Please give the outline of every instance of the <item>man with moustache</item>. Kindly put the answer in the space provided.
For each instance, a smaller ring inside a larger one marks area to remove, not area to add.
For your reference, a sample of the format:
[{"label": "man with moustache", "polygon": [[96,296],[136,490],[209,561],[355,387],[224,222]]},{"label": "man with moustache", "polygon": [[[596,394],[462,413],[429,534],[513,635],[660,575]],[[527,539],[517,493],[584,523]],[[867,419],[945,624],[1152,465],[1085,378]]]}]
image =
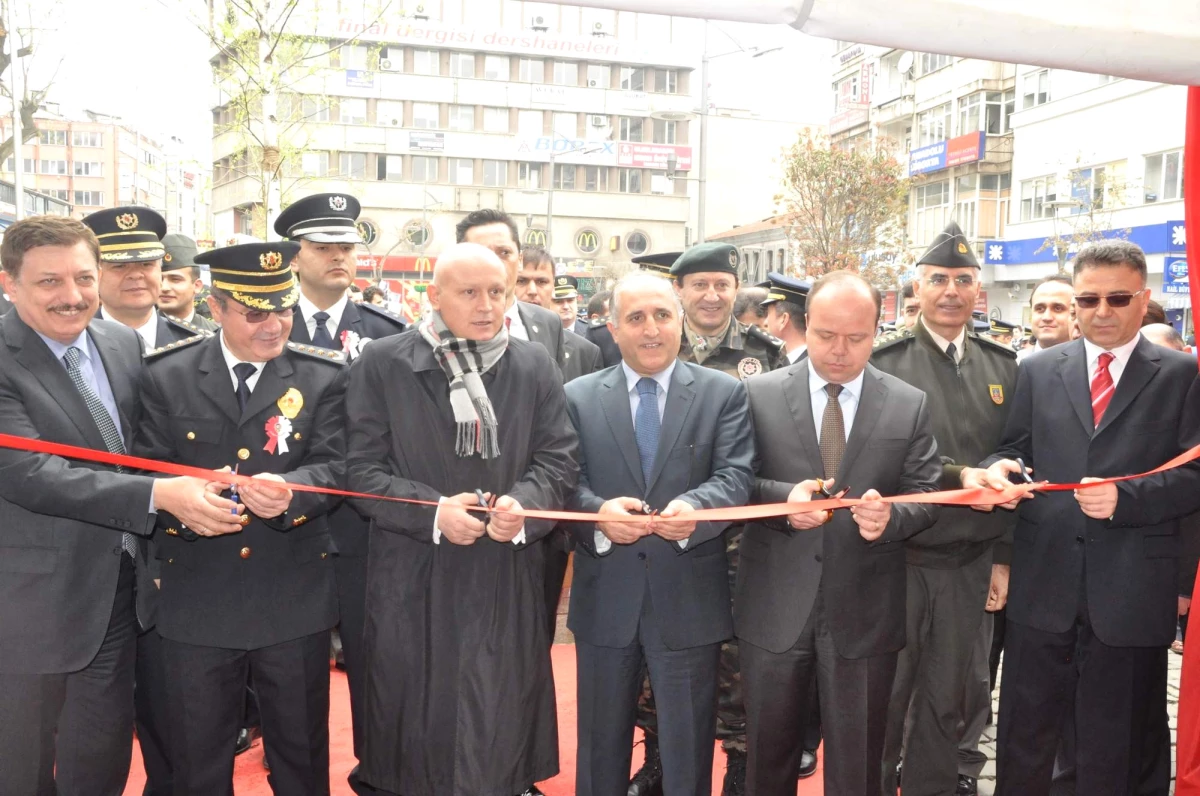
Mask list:
[{"label": "man with moustache", "polygon": [[[664,792],[673,796],[710,796],[719,644],[733,634],[723,532],[729,523],[687,521],[694,510],[744,505],[752,482],[753,443],[743,384],[705,368],[677,359],[681,336],[681,310],[669,282],[633,272],[623,277],[614,288],[611,328],[624,356],[622,364],[567,385],[568,412],[580,439],[581,482],[571,508],[615,516],[613,521],[572,525],[578,542],[569,626],[575,635],[578,653],[579,733],[576,792],[582,796],[619,793],[626,788],[631,759],[636,700],[645,666],[654,685],[660,728]],[[653,523],[638,525],[620,519],[647,509],[659,512]]]},{"label": "man with moustache", "polygon": [[[477,796],[526,793],[558,772],[556,714],[538,541],[553,529],[555,521],[523,517],[521,509],[560,510],[578,482],[577,441],[568,421],[560,374],[543,346],[510,337],[504,321],[513,283],[503,263],[488,247],[472,243],[450,246],[439,255],[428,292],[431,311],[416,331],[372,343],[352,369],[346,412],[349,420],[348,488],[357,492],[415,499],[425,504],[359,500],[371,520],[371,565],[368,588],[366,741],[360,779],[385,793],[421,796],[443,793]],[[482,504],[495,509],[487,516],[466,511]]]},{"label": "man with moustache", "polygon": [[236,488],[238,501],[245,506],[240,533],[214,537],[205,523],[197,526],[160,512],[156,552],[162,565],[158,626],[168,673],[167,696],[176,796],[231,795],[234,757],[248,675],[255,685],[264,736],[271,758],[269,781],[275,793],[318,796],[329,791],[328,711],[330,629],[337,623],[338,607],[333,568],[334,545],[326,515],[340,498],[291,490],[285,483],[337,489],[344,485],[346,368],[341,353],[287,342],[299,290],[288,262],[300,247],[290,241],[225,247],[197,256],[213,275],[209,306],[221,327],[219,335],[172,344],[149,355],[138,388],[147,414],[137,433],[136,455],[209,470],[230,466],[255,481]]},{"label": "man with moustache", "polygon": [[1071,278],[1064,275],[1056,274],[1044,278],[1036,286],[1031,296],[1031,330],[1036,341],[1035,347],[1024,350],[1018,354],[1018,362],[1022,361],[1031,354],[1069,341],[1072,337],[1072,324],[1074,316],[1073,298],[1074,292]]},{"label": "man with moustache", "polygon": [[[124,790],[131,760],[137,635],[154,625],[157,594],[147,538],[154,530],[156,510],[217,533],[239,532],[234,503],[219,496],[219,488],[194,478],[150,478],[118,467],[4,448],[0,457],[0,643],[0,794],[91,794],[119,796]],[[9,226],[0,249],[0,285],[16,306],[0,320],[0,433],[120,454],[127,452],[143,419],[135,384],[141,365],[143,344],[135,331],[97,318],[100,245],[93,231],[75,219],[37,215]],[[170,792],[169,769],[146,792]],[[140,738],[144,754],[150,754],[151,736]],[[139,737],[147,727],[139,721]]]},{"label": "man with moustache", "polygon": [[200,268],[195,262],[198,251],[195,241],[183,234],[171,233],[163,237],[163,245],[165,252],[162,259],[162,281],[158,304],[159,310],[166,315],[205,331],[215,332],[218,328],[211,320],[198,314],[195,304],[197,294],[205,287],[200,277]]},{"label": "man with moustache", "polygon": [[94,212],[81,220],[95,232],[100,244],[101,271],[98,286],[101,306],[97,317],[127,326],[138,332],[147,351],[199,334],[210,333],[156,309],[162,284],[161,264],[165,251],[161,241],[166,232],[166,221],[160,214],[146,207],[123,206]]}]

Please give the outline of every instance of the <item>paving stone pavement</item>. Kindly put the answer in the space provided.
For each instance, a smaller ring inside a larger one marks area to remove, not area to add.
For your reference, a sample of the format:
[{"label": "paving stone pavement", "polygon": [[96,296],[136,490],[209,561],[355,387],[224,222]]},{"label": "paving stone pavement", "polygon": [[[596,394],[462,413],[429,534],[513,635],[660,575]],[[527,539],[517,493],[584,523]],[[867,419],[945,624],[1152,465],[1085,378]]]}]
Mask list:
[{"label": "paving stone pavement", "polygon": [[[1174,774],[1177,720],[1177,714],[1182,656],[1168,652],[1168,710],[1171,739],[1172,776],[1171,793],[1174,794]],[[978,782],[978,796],[993,796],[995,788],[996,733],[998,728],[993,724],[985,729],[980,746],[987,759]],[[998,688],[993,694],[993,714],[998,716],[999,710]],[[999,678],[1002,683],[1002,661],[1001,674]]]}]

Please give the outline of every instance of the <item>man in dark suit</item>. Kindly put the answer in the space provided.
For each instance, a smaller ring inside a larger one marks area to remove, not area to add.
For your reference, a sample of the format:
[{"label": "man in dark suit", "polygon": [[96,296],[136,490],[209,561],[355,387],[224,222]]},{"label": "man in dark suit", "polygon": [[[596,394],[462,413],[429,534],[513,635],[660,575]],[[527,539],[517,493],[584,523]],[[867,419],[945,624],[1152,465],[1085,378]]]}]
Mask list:
[{"label": "man in dark suit", "polygon": [[[1158,769],[1156,782],[1140,781],[1156,749],[1142,741],[1164,714],[1165,691],[1155,686],[1175,631],[1177,600],[1178,518],[1196,505],[1185,506],[1200,490],[1200,473],[1190,466],[1131,481],[1043,494],[1021,503],[1014,538],[998,742],[998,794],[1037,796],[1048,793],[1060,733],[1073,696],[1077,792],[1091,796],[1168,792],[1169,767]],[[1138,333],[1149,295],[1144,254],[1129,241],[1116,240],[1088,245],[1074,258],[1075,315],[1084,338],[1030,356],[1022,363],[1012,407],[999,450],[979,469],[964,470],[963,485],[1004,487],[1010,474],[1020,473],[1019,457],[1037,479],[1064,484],[1149,471],[1196,443],[1195,358],[1151,344]]]},{"label": "man in dark suit", "polygon": [[881,301],[878,291],[855,274],[836,271],[817,280],[807,297],[809,355],[799,363],[746,381],[759,452],[757,499],[766,503],[808,501],[815,492],[844,490],[866,501],[847,511],[802,513],[772,521],[747,524],[742,543],[735,604],[735,628],[740,644],[747,719],[747,793],[756,796],[795,794],[810,682],[815,669],[825,741],[824,772],[826,793],[879,794],[886,715],[899,650],[904,646],[906,573],[903,541],[933,524],[938,509],[928,504],[882,503],[880,496],[935,492],[941,471],[925,394],[868,365]]},{"label": "man in dark suit", "polygon": [[141,337],[146,351],[208,331],[157,310],[162,283],[161,266],[165,251],[161,241],[166,231],[166,221],[160,214],[146,207],[123,206],[97,211],[82,219],[95,233],[100,242],[101,269],[98,286],[101,305],[97,317],[133,328]]},{"label": "man in dark suit", "polygon": [[[572,526],[578,543],[569,624],[577,642],[579,701],[577,793],[586,796],[621,793],[628,785],[637,697],[646,667],[657,698],[664,793],[674,796],[710,795],[716,716],[717,661],[721,642],[733,635],[723,532],[729,523],[686,521],[693,510],[743,505],[749,497],[754,449],[744,387],[732,378],[678,358],[682,327],[681,310],[669,282],[642,274],[630,274],[614,287],[611,329],[623,355],[623,363],[567,385],[568,412],[581,444],[581,478],[572,509],[614,515],[613,521]],[[660,513],[649,525],[621,521],[620,516],[644,513],[644,507]]]},{"label": "man in dark suit", "polygon": [[508,278],[508,304],[505,315],[508,332],[513,338],[541,343],[561,370],[565,369],[566,359],[565,331],[556,312],[520,300],[515,290],[520,267],[519,238],[515,221],[504,211],[487,208],[471,212],[456,225],[456,241],[477,243],[491,249],[504,264]]},{"label": "man in dark suit", "polygon": [[[78,462],[51,455],[3,449],[0,460],[0,650],[0,794],[123,793],[132,746],[135,635],[154,623],[155,587],[148,566],[145,539],[154,528],[154,511],[163,510],[222,533],[241,529],[229,514],[235,504],[207,490],[204,481],[182,478],[156,480],[105,465]],[[8,228],[0,252],[4,272],[0,284],[16,306],[0,320],[0,433],[124,454],[141,419],[135,387],[143,345],[134,331],[96,318],[99,244],[91,229],[74,219],[39,215]]]},{"label": "man in dark suit", "polygon": [[332,554],[336,551],[325,516],[338,498],[288,489],[284,482],[340,489],[344,472],[346,367],[341,353],[287,342],[299,290],[287,263],[299,246],[289,242],[225,247],[201,254],[197,260],[210,266],[214,277],[208,303],[222,330],[216,337],[194,338],[151,354],[139,384],[146,417],[137,434],[137,455],[211,470],[231,465],[256,481],[235,490],[246,509],[239,534],[211,539],[206,526],[182,525],[169,515],[159,515],[157,553],[162,565],[158,626],[170,679],[167,686],[176,796],[232,794],[233,760],[248,673],[256,686],[265,740],[270,750],[270,781],[274,792],[310,796],[328,792],[329,633],[338,616]]}]

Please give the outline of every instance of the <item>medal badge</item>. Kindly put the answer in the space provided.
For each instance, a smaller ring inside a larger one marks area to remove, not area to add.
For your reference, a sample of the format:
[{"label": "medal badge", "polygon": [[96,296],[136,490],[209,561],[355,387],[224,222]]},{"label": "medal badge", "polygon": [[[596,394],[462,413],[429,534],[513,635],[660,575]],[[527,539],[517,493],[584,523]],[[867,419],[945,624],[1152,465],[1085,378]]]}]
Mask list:
[{"label": "medal badge", "polygon": [[290,419],[284,416],[280,415],[268,419],[265,426],[267,441],[263,449],[269,453],[282,455],[288,453],[287,438],[292,433],[292,427]]},{"label": "medal badge", "polygon": [[301,393],[294,387],[288,389],[284,395],[277,401],[277,405],[281,412],[283,417],[287,419],[295,419],[301,411],[304,401]]},{"label": "medal badge", "polygon": [[1003,389],[1002,385],[994,384],[989,384],[989,394],[994,404],[998,405],[1002,405],[1004,401]]}]

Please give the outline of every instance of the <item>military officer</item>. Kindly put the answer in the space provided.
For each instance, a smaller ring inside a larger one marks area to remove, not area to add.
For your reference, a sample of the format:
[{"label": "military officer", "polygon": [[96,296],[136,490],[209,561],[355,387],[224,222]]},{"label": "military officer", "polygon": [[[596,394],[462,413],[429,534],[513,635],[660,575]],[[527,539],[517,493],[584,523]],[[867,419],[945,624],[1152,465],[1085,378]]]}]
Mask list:
[{"label": "military officer", "polygon": [[202,329],[156,310],[162,283],[161,266],[165,251],[161,240],[166,233],[166,221],[160,214],[146,207],[122,206],[94,212],[81,220],[96,233],[100,243],[101,265],[98,285],[101,304],[97,317],[128,326],[140,334],[146,351],[202,333]]},{"label": "military officer", "polygon": [[989,323],[989,327],[986,333],[992,340],[1006,347],[1011,347],[1014,336],[1021,329],[1020,325],[998,319],[991,319]]},{"label": "military officer", "polygon": [[569,275],[560,275],[555,277],[553,293],[553,303],[563,321],[564,329],[582,335],[586,332],[587,325],[578,318],[578,302],[579,298],[577,277]]},{"label": "military officer", "polygon": [[[989,611],[1002,609],[1006,598],[1014,516],[1008,512],[980,513],[967,508],[945,507],[934,526],[906,541],[907,577],[907,645],[900,654],[888,715],[884,754],[883,793],[895,796],[896,767],[903,752],[903,792],[973,796],[984,760],[976,746],[986,722],[990,696],[986,660],[992,629]],[[943,468],[943,488],[958,488],[960,469],[989,456],[999,445],[1017,375],[1016,352],[978,333],[972,311],[981,287],[979,263],[960,228],[952,221],[919,260],[914,287],[922,311],[912,328],[878,338],[871,364],[927,393]]]},{"label": "military officer", "polygon": [[219,328],[211,320],[199,314],[196,307],[197,296],[204,286],[200,276],[200,268],[195,262],[198,249],[195,241],[186,235],[172,233],[164,236],[163,241],[165,252],[162,259],[162,282],[158,304],[159,310],[165,315],[205,331],[215,332]]},{"label": "military officer", "polygon": [[157,515],[156,548],[162,571],[158,625],[168,672],[168,712],[172,737],[187,740],[172,745],[176,795],[232,793],[233,756],[248,671],[257,687],[265,741],[270,747],[272,786],[275,792],[302,795],[328,793],[329,635],[338,613],[328,512],[339,500],[326,495],[290,490],[284,482],[340,489],[344,474],[345,438],[344,401],[348,372],[341,353],[287,342],[299,291],[288,263],[300,247],[290,242],[231,246],[198,255],[197,261],[209,265],[213,276],[209,305],[222,330],[216,335],[171,343],[149,354],[138,386],[145,410],[135,446],[136,454],[168,462],[213,469],[229,466],[255,482],[237,487],[236,498],[244,507],[242,531],[214,536],[204,527],[187,527],[165,512]]},{"label": "military officer", "polygon": [[766,309],[766,330],[774,338],[783,343],[789,365],[806,356],[806,302],[811,283],[779,273],[773,272],[768,274],[768,296],[760,305]]}]

